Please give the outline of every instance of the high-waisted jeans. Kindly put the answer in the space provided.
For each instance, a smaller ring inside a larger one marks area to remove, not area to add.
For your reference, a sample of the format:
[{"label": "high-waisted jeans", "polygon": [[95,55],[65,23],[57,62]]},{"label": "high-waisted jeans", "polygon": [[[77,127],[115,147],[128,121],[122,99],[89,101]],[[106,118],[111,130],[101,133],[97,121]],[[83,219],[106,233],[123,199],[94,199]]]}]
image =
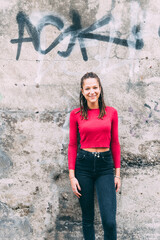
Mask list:
[{"label": "high-waisted jeans", "polygon": [[85,240],[95,240],[94,221],[94,186],[96,189],[97,196],[104,232],[104,240],[117,240],[116,225],[116,193],[114,181],[113,167],[113,163],[111,151],[101,152],[100,153],[94,152],[90,152],[80,149],[77,154],[76,164],[75,175],[79,182],[81,189],[80,193],[83,195],[79,199],[82,212],[82,217],[83,235]]}]

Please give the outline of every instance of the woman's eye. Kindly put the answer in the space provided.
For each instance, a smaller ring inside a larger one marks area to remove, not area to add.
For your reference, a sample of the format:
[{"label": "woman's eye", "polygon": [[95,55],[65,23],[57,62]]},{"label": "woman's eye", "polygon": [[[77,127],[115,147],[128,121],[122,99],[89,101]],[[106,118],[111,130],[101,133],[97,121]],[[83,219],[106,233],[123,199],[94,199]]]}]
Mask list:
[{"label": "woman's eye", "polygon": [[[91,90],[89,89],[91,88],[85,88],[86,91]],[[92,88],[91,89],[97,89],[99,87],[94,87]]]}]

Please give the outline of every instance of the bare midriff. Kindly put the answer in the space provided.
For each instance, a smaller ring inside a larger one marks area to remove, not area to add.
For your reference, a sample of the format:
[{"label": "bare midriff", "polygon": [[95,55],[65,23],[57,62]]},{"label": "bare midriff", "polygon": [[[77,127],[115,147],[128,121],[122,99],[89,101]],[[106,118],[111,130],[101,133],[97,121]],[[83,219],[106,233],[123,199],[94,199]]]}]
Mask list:
[{"label": "bare midriff", "polygon": [[110,148],[98,147],[94,147],[96,148],[83,148],[83,150],[91,152],[102,152],[109,151]]}]

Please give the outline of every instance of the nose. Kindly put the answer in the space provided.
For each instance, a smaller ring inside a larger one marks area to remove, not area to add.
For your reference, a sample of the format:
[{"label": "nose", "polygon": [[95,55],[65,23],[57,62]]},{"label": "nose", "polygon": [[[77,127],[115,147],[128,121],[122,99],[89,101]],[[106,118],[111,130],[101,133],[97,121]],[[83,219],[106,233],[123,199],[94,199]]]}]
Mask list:
[{"label": "nose", "polygon": [[90,93],[94,93],[94,89],[91,88],[90,91]]}]

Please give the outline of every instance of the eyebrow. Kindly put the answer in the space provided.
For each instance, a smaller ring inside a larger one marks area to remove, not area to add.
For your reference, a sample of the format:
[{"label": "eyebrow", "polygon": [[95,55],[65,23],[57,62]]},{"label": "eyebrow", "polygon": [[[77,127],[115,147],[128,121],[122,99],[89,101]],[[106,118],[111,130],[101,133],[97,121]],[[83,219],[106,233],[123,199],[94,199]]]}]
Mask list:
[{"label": "eyebrow", "polygon": [[[97,85],[93,85],[94,88],[96,86],[97,88],[98,83]],[[84,86],[87,87],[91,87],[88,85]]]}]

